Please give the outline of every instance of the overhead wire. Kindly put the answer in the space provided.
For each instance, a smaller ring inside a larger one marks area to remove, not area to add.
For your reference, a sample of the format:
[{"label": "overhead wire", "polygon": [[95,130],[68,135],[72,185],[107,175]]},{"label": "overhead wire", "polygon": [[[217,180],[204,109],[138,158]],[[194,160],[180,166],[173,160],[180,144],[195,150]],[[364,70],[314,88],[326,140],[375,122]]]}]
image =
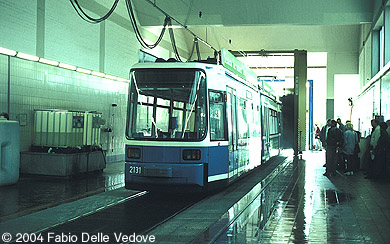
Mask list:
[{"label": "overhead wire", "polygon": [[198,41],[202,42],[204,44],[208,47],[214,50],[214,51],[218,51],[208,43],[201,38],[193,32],[191,30],[190,31],[186,25],[184,25],[174,18],[168,14],[154,3],[153,2],[149,0],[144,0],[153,6],[162,13],[166,16],[168,16],[179,25],[188,32],[194,37],[198,39]]},{"label": "overhead wire", "polygon": [[95,23],[93,24],[99,23],[107,19],[113,12],[117,6],[119,0],[115,0],[112,6],[108,12],[102,17],[98,18],[94,18],[88,15],[83,9],[78,2],[78,0],[70,0],[71,3],[77,14],[84,20],[90,23]]},{"label": "overhead wire", "polygon": [[[205,14],[202,12],[199,17],[204,23],[215,31],[218,32],[218,35],[227,42],[233,47],[238,50],[237,52],[244,57],[248,57],[247,56],[246,52],[232,44],[231,43],[227,38],[218,31],[216,31],[217,29],[212,26],[208,21],[203,18],[202,18]],[[186,6],[191,9],[194,7],[189,6],[188,3],[182,0],[180,0],[183,4],[188,5]],[[206,31],[206,39],[207,37],[207,29]],[[215,48],[214,50],[216,51]],[[145,0],[147,1],[149,0]]]}]

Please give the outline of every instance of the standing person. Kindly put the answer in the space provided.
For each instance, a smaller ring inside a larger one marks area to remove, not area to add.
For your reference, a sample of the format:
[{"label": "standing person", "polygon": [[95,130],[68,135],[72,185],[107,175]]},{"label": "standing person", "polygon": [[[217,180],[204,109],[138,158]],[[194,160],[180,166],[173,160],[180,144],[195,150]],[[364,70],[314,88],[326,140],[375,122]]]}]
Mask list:
[{"label": "standing person", "polygon": [[370,148],[369,146],[370,152],[370,157],[368,167],[368,175],[373,175],[373,167],[374,151],[373,151],[376,146],[380,136],[380,132],[379,121],[376,119],[372,119],[371,122],[372,128],[372,132],[370,136]]},{"label": "standing person", "polygon": [[337,121],[338,126],[340,130],[344,133],[346,130],[346,128],[343,123],[342,123],[340,118],[338,118]]},{"label": "standing person", "polygon": [[372,119],[371,122],[372,127],[373,127],[371,136],[370,141],[370,149],[373,150],[376,146],[380,136],[380,132],[379,121],[376,119]]},{"label": "standing person", "polygon": [[[331,121],[333,120],[329,119],[328,118],[327,122],[322,128],[320,132],[320,140],[322,144],[322,146],[325,150],[326,152],[327,148],[327,142],[326,142],[329,129],[331,128]],[[326,163],[322,166],[325,167],[326,167]]]},{"label": "standing person", "polygon": [[[338,162],[336,166],[337,169],[341,170],[345,170],[345,167],[343,155],[341,151],[339,152],[341,153],[337,153],[336,156],[337,157],[336,162]],[[340,118],[338,118],[337,121],[338,128],[342,131],[343,134],[346,130],[346,128],[344,124],[342,123]]]},{"label": "standing person", "polygon": [[346,130],[344,133],[344,137],[345,143],[343,149],[344,158],[343,162],[344,161],[346,165],[346,170],[345,175],[353,175],[354,173],[353,171],[355,167],[354,163],[355,158],[354,157],[355,146],[358,142],[358,137],[357,133],[353,130],[353,124],[349,122],[345,124]]},{"label": "standing person", "polygon": [[[371,133],[367,138],[369,141],[370,142],[368,150],[368,157],[364,160],[367,164],[368,165],[368,169],[367,172],[364,173],[367,175],[372,175],[373,167],[373,158],[374,160],[373,150],[376,145],[380,135],[380,131],[379,122],[377,119],[372,119],[371,122],[372,128]],[[365,177],[368,178],[370,177]]]},{"label": "standing person", "polygon": [[386,123],[388,127],[386,130],[387,133],[390,137],[390,120],[387,120]]},{"label": "standing person", "polygon": [[331,127],[331,119],[328,119],[326,125],[323,126],[320,132],[320,140],[322,144],[322,145],[326,150],[326,141],[328,132]]},{"label": "standing person", "polygon": [[321,131],[318,125],[316,123],[315,125],[315,149],[321,151],[322,151],[322,147],[320,139],[320,133]]},{"label": "standing person", "polygon": [[338,128],[337,127],[337,123],[334,119],[331,122],[331,127],[328,132],[326,143],[327,143],[326,156],[326,172],[322,175],[327,176],[334,176],[336,173],[336,168],[338,163],[337,160],[337,154],[339,150],[341,150],[342,145],[343,147],[344,139],[343,132]]},{"label": "standing person", "polygon": [[360,162],[359,153],[361,152],[360,147],[360,143],[361,133],[359,131],[355,130],[354,131],[357,136],[357,143],[355,145],[353,159],[353,169],[354,173],[357,173],[360,169]]},{"label": "standing person", "polygon": [[366,178],[368,179],[381,177],[385,175],[386,171],[386,154],[389,149],[389,142],[390,140],[386,130],[388,127],[386,123],[385,122],[381,122],[377,127],[381,128],[380,129],[380,135],[376,145],[373,150],[373,159],[368,176]]}]

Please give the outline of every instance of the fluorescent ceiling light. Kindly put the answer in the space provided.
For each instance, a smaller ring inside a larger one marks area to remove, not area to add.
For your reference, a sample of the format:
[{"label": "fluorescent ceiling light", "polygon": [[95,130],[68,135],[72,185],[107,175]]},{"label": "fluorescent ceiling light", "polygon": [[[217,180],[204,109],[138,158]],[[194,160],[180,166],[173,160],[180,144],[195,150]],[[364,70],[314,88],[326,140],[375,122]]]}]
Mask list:
[{"label": "fluorescent ceiling light", "polygon": [[81,68],[77,68],[76,71],[82,73],[87,74],[91,74],[91,70],[89,70]]},{"label": "fluorescent ceiling light", "polygon": [[13,50],[8,49],[0,47],[0,53],[3,54],[11,56],[15,56],[17,52]]},{"label": "fluorescent ceiling light", "polygon": [[33,61],[38,61],[39,59],[39,57],[27,54],[20,52],[18,52],[17,55],[17,57],[28,60]]},{"label": "fluorescent ceiling light", "polygon": [[93,70],[91,74],[95,76],[102,77],[106,76],[105,75],[105,74],[100,72],[94,71]]},{"label": "fluorescent ceiling light", "polygon": [[63,63],[59,63],[59,67],[71,70],[76,70],[76,66],[71,65]]},{"label": "fluorescent ceiling light", "polygon": [[111,75],[107,75],[106,73],[105,78],[115,80],[118,78],[116,77]]},{"label": "fluorescent ceiling light", "polygon": [[122,82],[128,82],[129,84],[130,81],[126,79],[118,77],[117,78],[116,80]]},{"label": "fluorescent ceiling light", "polygon": [[44,58],[40,58],[39,61],[41,63],[47,64],[55,66],[58,66],[59,62],[50,60]]}]

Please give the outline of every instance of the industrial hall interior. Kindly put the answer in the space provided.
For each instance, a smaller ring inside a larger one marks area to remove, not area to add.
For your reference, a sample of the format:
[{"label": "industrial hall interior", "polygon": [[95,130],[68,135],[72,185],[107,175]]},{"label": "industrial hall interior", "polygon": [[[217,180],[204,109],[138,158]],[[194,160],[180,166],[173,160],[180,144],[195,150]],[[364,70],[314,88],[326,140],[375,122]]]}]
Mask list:
[{"label": "industrial hall interior", "polygon": [[145,0],[0,0],[0,243],[250,243],[349,243],[390,244],[390,0],[385,0],[255,0],[237,1],[177,0],[173,1]]}]

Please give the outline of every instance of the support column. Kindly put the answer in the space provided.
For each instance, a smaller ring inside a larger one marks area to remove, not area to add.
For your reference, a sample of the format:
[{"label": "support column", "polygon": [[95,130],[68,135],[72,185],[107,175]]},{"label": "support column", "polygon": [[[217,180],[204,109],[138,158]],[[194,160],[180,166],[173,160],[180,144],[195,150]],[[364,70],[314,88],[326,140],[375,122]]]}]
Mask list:
[{"label": "support column", "polygon": [[326,93],[326,120],[329,119],[333,119],[334,117],[334,76],[336,72],[337,60],[336,54],[332,53],[327,53],[327,72]]},{"label": "support column", "polygon": [[100,33],[99,50],[99,71],[104,73],[105,71],[105,39],[106,33],[105,28],[105,21],[102,21],[100,24]]},{"label": "support column", "polygon": [[298,156],[301,152],[305,150],[306,144],[306,109],[307,111],[306,102],[306,93],[307,71],[307,50],[294,50],[294,156]]},{"label": "support column", "polygon": [[10,65],[11,67],[10,61],[11,63],[11,58],[12,57],[8,56],[8,70],[7,74],[8,74],[7,78],[8,83],[6,84],[8,84],[7,89],[7,112],[10,119],[10,111],[11,113],[10,109],[11,97],[10,93],[11,87],[11,76],[10,71],[11,73]]}]

